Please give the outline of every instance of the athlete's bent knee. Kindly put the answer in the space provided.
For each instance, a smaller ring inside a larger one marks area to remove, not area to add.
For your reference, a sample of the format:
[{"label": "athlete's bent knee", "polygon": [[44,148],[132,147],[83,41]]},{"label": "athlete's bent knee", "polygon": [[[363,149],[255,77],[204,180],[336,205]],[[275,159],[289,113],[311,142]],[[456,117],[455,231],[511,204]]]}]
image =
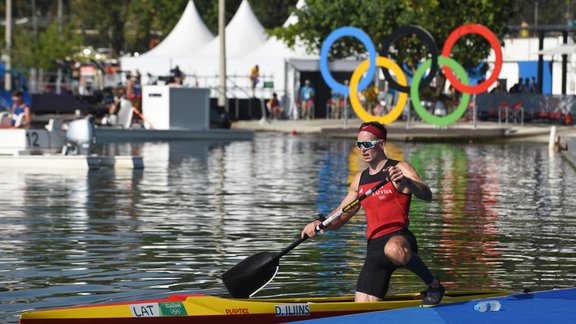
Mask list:
[{"label": "athlete's bent knee", "polygon": [[389,242],[385,247],[384,253],[395,265],[402,266],[406,265],[410,260],[411,252],[409,249],[404,247],[400,244]]}]

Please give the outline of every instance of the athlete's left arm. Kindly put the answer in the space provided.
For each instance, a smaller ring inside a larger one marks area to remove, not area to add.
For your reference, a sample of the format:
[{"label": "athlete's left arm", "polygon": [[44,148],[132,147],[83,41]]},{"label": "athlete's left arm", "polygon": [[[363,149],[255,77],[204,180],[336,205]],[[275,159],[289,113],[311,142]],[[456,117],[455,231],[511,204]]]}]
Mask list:
[{"label": "athlete's left arm", "polygon": [[390,179],[397,190],[406,194],[412,194],[418,198],[430,202],[432,199],[432,193],[428,185],[424,183],[415,170],[408,162],[400,162],[395,166],[393,166],[388,169]]}]

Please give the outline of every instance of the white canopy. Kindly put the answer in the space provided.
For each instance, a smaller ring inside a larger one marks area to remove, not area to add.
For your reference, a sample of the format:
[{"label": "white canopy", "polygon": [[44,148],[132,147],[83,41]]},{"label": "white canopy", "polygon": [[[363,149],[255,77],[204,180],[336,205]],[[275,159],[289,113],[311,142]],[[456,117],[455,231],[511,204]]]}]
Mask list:
[{"label": "white canopy", "polygon": [[164,75],[168,75],[174,66],[173,61],[174,57],[189,55],[210,42],[215,37],[208,29],[201,18],[197,10],[193,0],[189,0],[184,12],[178,22],[166,38],[158,45],[149,51],[139,56],[132,57],[128,56],[120,58],[122,70],[127,71],[134,71],[139,70],[142,74],[142,83],[147,84],[149,79],[147,73],[155,76]]},{"label": "white canopy", "polygon": [[141,56],[146,57],[153,56],[157,57],[162,56],[167,57],[184,56],[189,55],[200,48],[204,46],[214,39],[214,35],[209,30],[204,23],[197,10],[193,0],[189,0],[188,4],[180,19],[170,33],[162,42],[152,49]]},{"label": "white canopy", "polygon": [[[225,29],[226,53],[226,58],[231,58],[240,57],[261,46],[267,40],[267,35],[263,27],[255,15],[250,5],[247,0],[243,0],[236,13]],[[220,36],[218,36],[205,46],[191,55],[185,55],[188,57],[218,57],[219,50]]]}]

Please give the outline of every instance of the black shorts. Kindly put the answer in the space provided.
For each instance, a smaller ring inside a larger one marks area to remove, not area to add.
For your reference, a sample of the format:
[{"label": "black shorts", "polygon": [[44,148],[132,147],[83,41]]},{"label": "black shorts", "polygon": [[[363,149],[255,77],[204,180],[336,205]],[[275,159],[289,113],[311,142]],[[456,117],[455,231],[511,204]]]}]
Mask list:
[{"label": "black shorts", "polygon": [[393,264],[384,254],[384,248],[389,239],[395,236],[400,235],[406,238],[411,248],[412,252],[418,254],[418,248],[416,239],[412,233],[407,229],[403,229],[368,241],[365,261],[357,282],[356,291],[377,297],[383,299],[388,291],[391,275],[399,266]]}]

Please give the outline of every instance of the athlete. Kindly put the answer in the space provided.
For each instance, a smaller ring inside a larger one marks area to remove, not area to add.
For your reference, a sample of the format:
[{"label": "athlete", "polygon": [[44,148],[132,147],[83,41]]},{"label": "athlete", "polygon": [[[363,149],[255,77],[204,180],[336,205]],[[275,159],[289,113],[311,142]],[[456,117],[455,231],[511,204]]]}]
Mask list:
[{"label": "athlete", "polygon": [[[382,180],[387,180],[386,184],[362,201],[361,206],[365,209],[367,225],[367,251],[365,261],[357,281],[355,302],[369,302],[382,300],[387,293],[392,273],[399,268],[404,267],[418,275],[428,287],[423,293],[422,306],[433,306],[440,303],[446,290],[419,257],[416,239],[409,229],[409,211],[412,196],[430,202],[433,196],[429,188],[420,178],[415,170],[409,163],[392,160],[387,157],[384,150],[387,134],[386,128],[378,122],[370,122],[360,125],[357,137],[357,146],[361,151],[363,159],[369,164],[368,168],[356,174],[351,183],[348,193],[334,213],[345,207]],[[345,224],[361,208],[358,206],[351,209],[329,224],[324,230],[336,230]],[[300,235],[316,236],[315,229],[325,218],[321,217],[305,226]]]}]

